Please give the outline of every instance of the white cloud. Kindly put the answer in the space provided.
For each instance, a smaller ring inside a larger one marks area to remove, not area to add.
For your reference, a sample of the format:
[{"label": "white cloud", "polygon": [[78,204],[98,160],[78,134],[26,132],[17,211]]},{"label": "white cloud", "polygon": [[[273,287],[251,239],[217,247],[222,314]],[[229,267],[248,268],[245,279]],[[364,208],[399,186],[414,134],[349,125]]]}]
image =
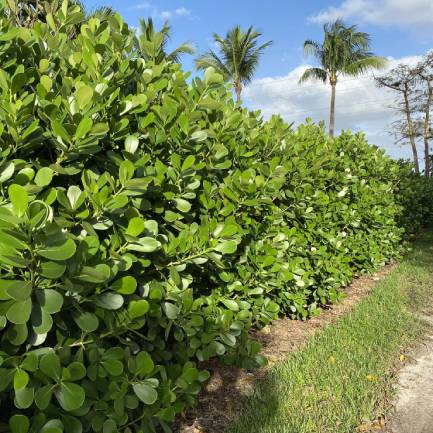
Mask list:
[{"label": "white cloud", "polygon": [[138,3],[140,4],[135,5],[135,9],[148,9],[152,8],[152,5],[150,3],[144,2],[142,3]]},{"label": "white cloud", "polygon": [[[395,157],[410,157],[411,153],[408,146],[399,147],[394,144],[394,138],[387,132],[391,123],[395,120],[396,116],[392,108],[395,95],[386,89],[377,88],[373,78],[371,74],[357,79],[342,77],[337,85],[336,104],[336,129],[350,129],[354,131],[365,131],[369,141],[386,149],[388,153]],[[308,82],[302,85],[298,84],[299,79],[308,65],[301,65],[282,77],[268,77],[255,80],[243,90],[243,99],[250,108],[261,110],[264,117],[268,118],[273,114],[280,114],[287,122],[302,123],[308,116],[317,122],[323,120],[328,124],[330,97],[330,85],[319,82]],[[400,63],[415,64],[419,61],[421,57],[414,56],[397,59],[390,59],[388,67],[390,69]]]},{"label": "white cloud", "polygon": [[170,11],[163,11],[159,13],[159,17],[164,20],[167,20],[172,18],[172,12]]},{"label": "white cloud", "polygon": [[184,7],[182,7],[175,10],[175,14],[179,16],[187,16],[191,15],[191,11],[188,9]]},{"label": "white cloud", "polygon": [[191,10],[184,7],[180,7],[172,10],[161,10],[149,2],[143,2],[135,5],[132,9],[149,10],[148,14],[163,21],[170,20],[176,17],[188,17],[191,19],[195,19],[198,17],[193,17]]},{"label": "white cloud", "polygon": [[337,7],[333,6],[326,9],[314,16],[310,17],[310,21],[322,23],[334,20],[341,17],[343,20],[358,19],[364,22],[372,24],[390,26],[394,25],[409,29],[415,32],[421,32],[427,30],[431,33],[431,27],[433,24],[433,0],[345,0]]}]

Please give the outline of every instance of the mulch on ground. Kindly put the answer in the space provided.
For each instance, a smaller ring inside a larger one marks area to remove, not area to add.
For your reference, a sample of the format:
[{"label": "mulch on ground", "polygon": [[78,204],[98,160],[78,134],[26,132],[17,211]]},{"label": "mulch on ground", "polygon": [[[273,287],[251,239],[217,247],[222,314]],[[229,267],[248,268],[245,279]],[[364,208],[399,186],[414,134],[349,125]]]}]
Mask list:
[{"label": "mulch on ground", "polygon": [[200,394],[198,405],[187,413],[184,418],[179,421],[175,431],[182,433],[224,433],[225,427],[239,415],[244,402],[252,392],[257,381],[265,377],[270,367],[304,345],[309,338],[317,332],[335,321],[352,310],[362,299],[368,295],[378,281],[390,273],[396,265],[388,264],[372,275],[364,275],[354,279],[351,285],[345,288],[346,296],[344,300],[322,311],[320,315],[304,321],[299,321],[282,318],[274,322],[263,330],[253,332],[253,336],[262,343],[262,354],[268,358],[268,366],[253,370],[245,370],[232,366],[225,366],[215,361],[206,364],[205,368],[211,372],[211,376],[206,386]]}]

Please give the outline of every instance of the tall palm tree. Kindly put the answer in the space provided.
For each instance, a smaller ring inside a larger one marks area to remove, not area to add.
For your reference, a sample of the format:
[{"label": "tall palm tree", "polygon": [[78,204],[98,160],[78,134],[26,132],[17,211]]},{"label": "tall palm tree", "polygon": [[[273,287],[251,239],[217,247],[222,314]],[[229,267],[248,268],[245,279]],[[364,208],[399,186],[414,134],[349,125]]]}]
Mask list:
[{"label": "tall palm tree", "polygon": [[136,39],[136,48],[142,57],[153,61],[158,64],[165,60],[168,60],[176,63],[180,63],[180,59],[183,54],[192,54],[195,52],[195,48],[193,44],[185,42],[172,51],[167,53],[167,45],[170,38],[171,27],[166,21],[160,30],[156,30],[152,18],[146,19],[140,19],[139,24],[139,28],[140,32]]},{"label": "tall palm tree", "polygon": [[305,54],[314,56],[319,62],[319,66],[310,68],[306,70],[300,79],[300,83],[313,79],[321,80],[325,83],[328,79],[331,86],[331,96],[329,134],[332,138],[334,134],[336,86],[340,75],[353,76],[360,76],[369,70],[383,68],[386,63],[386,59],[382,57],[376,56],[370,51],[371,40],[369,34],[357,31],[357,26],[346,27],[340,19],[324,25],[324,29],[325,37],[322,43],[310,40],[306,40],[304,44],[304,50]]},{"label": "tall palm tree", "polygon": [[258,40],[263,35],[251,26],[245,32],[238,26],[236,26],[229,30],[225,38],[215,33],[213,35],[213,39],[219,50],[219,54],[212,50],[205,52],[196,59],[196,65],[197,69],[202,70],[212,67],[226,79],[226,80],[232,80],[237,97],[238,104],[241,98],[242,87],[251,81],[253,77],[263,51],[272,44],[272,40],[260,45]]}]

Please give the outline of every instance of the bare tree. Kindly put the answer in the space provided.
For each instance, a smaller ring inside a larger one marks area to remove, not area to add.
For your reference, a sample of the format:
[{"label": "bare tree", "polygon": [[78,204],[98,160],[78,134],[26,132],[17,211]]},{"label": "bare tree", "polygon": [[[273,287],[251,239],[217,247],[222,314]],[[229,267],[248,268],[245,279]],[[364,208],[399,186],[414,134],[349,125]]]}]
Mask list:
[{"label": "bare tree", "polygon": [[413,69],[406,65],[400,65],[390,71],[384,76],[376,78],[376,82],[378,86],[388,88],[398,92],[399,96],[397,100],[397,109],[403,116],[402,120],[393,125],[396,126],[396,132],[400,134],[401,138],[408,139],[411,145],[415,170],[416,173],[420,173],[417,147],[416,140],[418,133],[414,120],[414,116],[416,112],[415,100],[415,94],[417,90],[418,79],[419,77]]},{"label": "bare tree", "polygon": [[427,54],[414,70],[419,79],[418,82],[419,87],[417,100],[418,104],[418,110],[421,116],[422,132],[424,147],[425,171],[425,176],[430,176],[430,139],[432,138],[431,117],[431,111],[433,100],[433,51]]}]

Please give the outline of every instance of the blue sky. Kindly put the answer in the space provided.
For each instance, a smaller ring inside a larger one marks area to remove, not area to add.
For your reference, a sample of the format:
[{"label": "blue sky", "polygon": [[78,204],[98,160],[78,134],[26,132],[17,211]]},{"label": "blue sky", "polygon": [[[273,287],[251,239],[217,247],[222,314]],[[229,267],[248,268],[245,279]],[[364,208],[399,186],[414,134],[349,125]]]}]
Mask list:
[{"label": "blue sky", "polygon": [[[200,52],[212,47],[212,32],[223,34],[236,23],[244,27],[252,25],[262,31],[264,40],[273,40],[274,44],[266,51],[258,68],[255,81],[244,92],[244,102],[249,107],[262,109],[265,117],[277,111],[289,121],[300,121],[309,114],[314,120],[327,119],[328,88],[320,85],[313,86],[308,84],[303,91],[297,84],[297,78],[312,60],[304,58],[302,51],[303,41],[308,38],[320,40],[322,36],[322,26],[324,22],[340,17],[350,24],[357,24],[360,29],[372,35],[374,53],[390,58],[392,65],[402,62],[414,63],[433,45],[433,0],[270,0],[266,1],[248,0],[85,0],[86,5],[90,8],[100,5],[110,6],[119,11],[130,25],[136,26],[140,17],[152,16],[159,25],[168,19],[172,27],[172,45],[185,41],[192,41]],[[393,145],[393,138],[384,130],[393,119],[389,106],[392,96],[376,89],[372,80],[367,78],[361,81],[349,80],[337,89],[337,127],[366,130],[368,138],[376,144],[383,145],[392,156],[409,156],[408,148],[400,148]],[[183,64],[185,69],[193,70],[193,57],[184,57]],[[354,101],[364,105],[364,110],[354,106]]]}]

